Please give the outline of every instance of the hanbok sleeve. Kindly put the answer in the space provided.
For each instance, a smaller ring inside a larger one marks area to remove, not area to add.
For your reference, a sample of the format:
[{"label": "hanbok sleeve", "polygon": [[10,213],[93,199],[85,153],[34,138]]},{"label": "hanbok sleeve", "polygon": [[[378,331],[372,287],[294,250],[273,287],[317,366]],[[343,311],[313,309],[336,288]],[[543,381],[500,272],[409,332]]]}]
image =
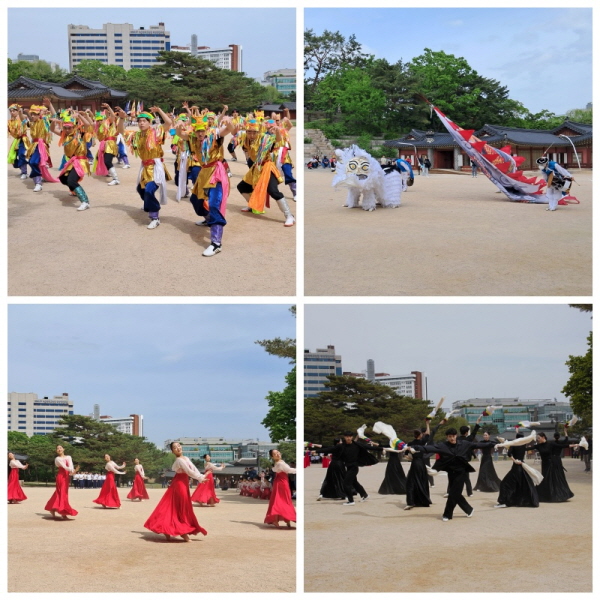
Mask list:
[{"label": "hanbok sleeve", "polygon": [[184,457],[180,457],[175,460],[173,467],[173,471],[181,470],[191,477],[201,482],[206,478],[200,473],[193,463]]},{"label": "hanbok sleeve", "polygon": [[280,460],[280,461],[276,462],[274,466],[273,467],[273,471],[278,472],[284,472],[288,474],[295,474],[297,469],[289,467],[284,461]]},{"label": "hanbok sleeve", "polygon": [[218,467],[214,463],[210,462],[204,465],[214,471],[222,471],[225,467],[225,465],[222,465]]},{"label": "hanbok sleeve", "polygon": [[74,469],[71,457],[69,456],[62,456],[64,457],[57,456],[55,459],[55,466],[62,468],[72,473]]},{"label": "hanbok sleeve", "polygon": [[108,471],[112,472],[116,474],[125,474],[125,472],[119,471],[115,462],[113,461],[109,461],[105,466],[106,471]]},{"label": "hanbok sleeve", "polygon": [[25,469],[25,466],[18,460],[14,459],[10,461],[10,467],[12,468],[16,468]]}]

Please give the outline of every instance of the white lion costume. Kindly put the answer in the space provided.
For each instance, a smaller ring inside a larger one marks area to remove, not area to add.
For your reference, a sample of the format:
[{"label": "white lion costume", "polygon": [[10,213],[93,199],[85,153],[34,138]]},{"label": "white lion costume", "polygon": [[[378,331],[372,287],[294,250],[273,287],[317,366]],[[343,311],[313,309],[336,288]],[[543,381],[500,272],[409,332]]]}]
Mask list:
[{"label": "white lion costume", "polygon": [[373,211],[378,203],[384,207],[395,208],[401,205],[402,181],[400,173],[394,170],[387,174],[378,162],[368,153],[357,146],[353,145],[343,150],[336,150],[337,160],[335,175],[332,182],[332,186],[345,185],[349,188],[346,202],[344,206],[351,208],[359,207],[360,197],[362,193],[362,209],[368,211]]}]

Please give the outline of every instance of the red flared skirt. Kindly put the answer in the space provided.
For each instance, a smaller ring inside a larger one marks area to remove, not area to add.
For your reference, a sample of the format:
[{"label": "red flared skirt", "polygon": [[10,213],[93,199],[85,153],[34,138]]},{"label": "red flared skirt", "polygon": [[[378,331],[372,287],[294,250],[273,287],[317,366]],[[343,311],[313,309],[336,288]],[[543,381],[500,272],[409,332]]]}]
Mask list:
[{"label": "red flared skirt", "polygon": [[66,515],[75,516],[79,513],[69,505],[68,497],[69,483],[70,480],[68,471],[64,469],[59,468],[56,478],[56,490],[45,506],[45,510],[51,511],[55,511],[64,516]]},{"label": "red flared skirt", "polygon": [[329,465],[331,461],[330,458],[326,457],[323,457],[322,462],[322,468],[328,468]]},{"label": "red flared skirt", "polygon": [[304,455],[304,468],[310,467],[311,465],[311,460],[309,455]]},{"label": "red flared skirt", "polygon": [[189,491],[189,479],[186,473],[177,473],[173,479],[171,484],[146,522],[144,527],[156,533],[174,536],[202,534],[207,536],[207,531],[200,526],[194,513]]},{"label": "red flared skirt", "polygon": [[260,499],[267,500],[270,498],[271,488],[263,488],[260,493]]},{"label": "red flared skirt", "polygon": [[296,512],[292,502],[289,482],[287,474],[283,472],[278,472],[274,478],[268,510],[264,522],[267,523],[273,523],[281,520],[290,521],[296,521]]},{"label": "red flared skirt", "polygon": [[104,482],[101,489],[100,494],[97,499],[93,500],[93,502],[107,507],[116,508],[121,506],[120,500],[114,479],[114,472],[107,472],[106,480]]},{"label": "red flared skirt", "polygon": [[144,499],[149,499],[148,495],[143,478],[139,473],[136,473],[133,484],[132,488],[127,496],[128,499],[135,499],[139,498]]},{"label": "red flared skirt", "polygon": [[214,480],[212,472],[208,471],[205,475],[204,481],[198,485],[191,497],[192,502],[203,503],[208,504],[212,498],[215,504],[220,502],[220,500],[216,495],[214,484]]},{"label": "red flared skirt", "polygon": [[19,468],[12,468],[8,480],[8,501],[19,501],[26,500],[27,498],[22,489],[19,480]]}]

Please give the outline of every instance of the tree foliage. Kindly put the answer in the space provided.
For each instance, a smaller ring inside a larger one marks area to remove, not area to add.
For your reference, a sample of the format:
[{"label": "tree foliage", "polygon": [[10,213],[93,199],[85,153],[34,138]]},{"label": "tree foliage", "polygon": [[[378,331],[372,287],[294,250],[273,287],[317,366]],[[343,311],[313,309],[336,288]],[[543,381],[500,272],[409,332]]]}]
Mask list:
[{"label": "tree foliage", "polygon": [[593,400],[593,370],[592,331],[588,337],[588,350],[584,356],[576,356],[570,355],[566,363],[571,375],[568,381],[562,390],[562,393],[569,398],[574,414],[578,416],[582,419],[584,425],[588,426],[592,426]]},{"label": "tree foliage", "polygon": [[[328,376],[327,390],[320,392],[318,396],[305,399],[305,437],[307,441],[328,444],[345,430],[355,430],[365,423],[370,427],[377,421],[382,421],[393,426],[398,436],[403,439],[411,438],[412,430],[423,425],[425,416],[431,411],[428,401],[399,395],[390,387],[364,379],[345,376]],[[374,434],[371,438],[387,445],[388,439]]]},{"label": "tree foliage", "polygon": [[54,69],[48,62],[40,60],[31,62],[27,61],[14,61],[9,58],[7,67],[8,83],[12,82],[22,76],[41,81],[60,83],[65,82],[70,76],[68,72],[59,68]]}]

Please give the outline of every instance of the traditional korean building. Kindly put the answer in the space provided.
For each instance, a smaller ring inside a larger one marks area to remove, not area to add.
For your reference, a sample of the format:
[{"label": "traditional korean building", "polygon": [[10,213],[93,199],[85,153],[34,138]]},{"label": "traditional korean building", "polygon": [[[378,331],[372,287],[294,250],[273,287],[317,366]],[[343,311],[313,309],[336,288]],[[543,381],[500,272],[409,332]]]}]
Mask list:
[{"label": "traditional korean building", "polygon": [[[559,126],[550,130],[525,129],[486,124],[483,128],[475,132],[475,136],[498,148],[510,147],[510,154],[524,157],[525,161],[521,168],[525,170],[537,170],[536,159],[545,153],[552,159],[569,169],[578,168],[577,156],[582,168],[592,168],[593,126],[567,120]],[[416,157],[428,157],[435,169],[464,170],[470,169],[470,162],[468,157],[454,141],[448,132],[423,131],[414,129],[407,134],[396,140],[384,142],[384,146],[397,149],[398,155],[410,161],[414,166],[417,162]]]},{"label": "traditional korean building", "polygon": [[8,103],[17,103],[27,109],[32,105],[41,105],[44,97],[48,97],[57,111],[70,107],[79,110],[101,111],[101,103],[106,103],[113,107],[123,105],[128,93],[107,87],[99,81],[90,81],[76,75],[72,77],[67,81],[61,84],[41,81],[22,76],[8,85]]}]

